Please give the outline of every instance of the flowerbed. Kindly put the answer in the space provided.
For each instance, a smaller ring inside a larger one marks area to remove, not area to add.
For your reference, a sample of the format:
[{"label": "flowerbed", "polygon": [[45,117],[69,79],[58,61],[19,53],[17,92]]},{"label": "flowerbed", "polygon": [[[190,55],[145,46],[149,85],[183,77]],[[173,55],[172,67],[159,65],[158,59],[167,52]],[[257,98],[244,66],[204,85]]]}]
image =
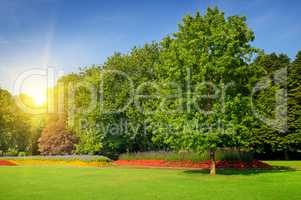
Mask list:
[{"label": "flowerbed", "polygon": [[112,165],[111,160],[103,156],[87,156],[89,155],[82,156],[76,155],[73,155],[69,156],[39,156],[17,157],[0,157],[0,166],[2,162],[7,164],[5,165],[55,165],[76,166],[82,166],[101,167],[110,166]]},{"label": "flowerbed", "polygon": [[[192,162],[193,161],[175,161],[153,160],[119,160],[114,162],[114,164],[120,165],[139,166],[152,167],[173,168],[185,168],[204,169],[209,169],[211,164],[211,161]],[[217,161],[216,163],[216,167],[219,168],[226,168],[245,169],[250,169],[254,168],[259,169],[269,169],[273,168],[269,165],[260,161],[255,160],[253,161],[248,163],[240,161]]]},{"label": "flowerbed", "polygon": [[16,166],[16,163],[10,161],[4,160],[0,160],[0,166]]},{"label": "flowerbed", "polygon": [[57,155],[59,156],[24,156],[4,157],[0,157],[0,160],[7,160],[20,161],[24,160],[24,161],[28,160],[47,161],[73,161],[92,162],[108,162],[112,161],[108,158],[103,156],[99,156],[81,155],[71,155],[61,156]]},{"label": "flowerbed", "polygon": [[98,167],[102,167],[111,166],[111,163],[109,162],[97,161],[92,162],[74,161],[67,161],[49,160],[12,160],[14,161],[9,161],[14,163],[17,165],[56,165],[73,166],[81,166]]}]

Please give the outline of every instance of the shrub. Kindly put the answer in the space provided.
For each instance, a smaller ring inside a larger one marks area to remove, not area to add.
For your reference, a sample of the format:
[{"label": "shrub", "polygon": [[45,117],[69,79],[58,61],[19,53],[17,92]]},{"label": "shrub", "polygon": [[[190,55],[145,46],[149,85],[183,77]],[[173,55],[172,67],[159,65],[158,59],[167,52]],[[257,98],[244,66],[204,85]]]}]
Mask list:
[{"label": "shrub", "polygon": [[85,131],[80,134],[79,135],[79,142],[76,146],[76,153],[78,154],[82,154],[95,155],[99,153],[102,149],[103,147],[101,141],[102,141],[102,137],[98,136],[100,135],[92,131]]},{"label": "shrub", "polygon": [[183,151],[185,152],[171,152],[163,151],[159,151],[157,152],[145,152],[129,153],[121,154],[119,157],[120,160],[162,160],[175,161],[179,161],[190,160],[196,162],[210,159],[207,152],[202,153],[190,152]]},{"label": "shrub", "polygon": [[219,152],[217,156],[217,160],[228,161],[241,161],[249,163],[250,162],[254,160],[254,158],[253,153],[246,152],[232,151],[225,151],[223,152]]},{"label": "shrub", "polygon": [[5,151],[5,156],[17,156],[18,155],[18,151],[15,149],[9,149],[6,153]]},{"label": "shrub", "polygon": [[27,153],[25,152],[19,152],[18,155],[19,157],[23,157],[27,156]]},{"label": "shrub", "polygon": [[76,144],[78,140],[76,136],[71,132],[65,128],[65,124],[62,119],[58,121],[54,122],[53,122],[49,124],[45,127],[39,140],[39,151],[40,151],[42,155],[70,155],[75,149],[75,144]]}]

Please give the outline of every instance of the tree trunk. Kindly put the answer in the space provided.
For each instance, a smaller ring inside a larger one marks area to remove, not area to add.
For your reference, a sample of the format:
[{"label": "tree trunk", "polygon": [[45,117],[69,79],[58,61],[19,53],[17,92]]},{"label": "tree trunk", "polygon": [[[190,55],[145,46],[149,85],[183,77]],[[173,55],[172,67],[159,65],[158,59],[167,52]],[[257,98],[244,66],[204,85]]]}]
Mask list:
[{"label": "tree trunk", "polygon": [[210,174],[211,176],[215,176],[216,174],[216,164],[215,155],[215,151],[214,150],[210,150],[210,161],[211,159]]}]

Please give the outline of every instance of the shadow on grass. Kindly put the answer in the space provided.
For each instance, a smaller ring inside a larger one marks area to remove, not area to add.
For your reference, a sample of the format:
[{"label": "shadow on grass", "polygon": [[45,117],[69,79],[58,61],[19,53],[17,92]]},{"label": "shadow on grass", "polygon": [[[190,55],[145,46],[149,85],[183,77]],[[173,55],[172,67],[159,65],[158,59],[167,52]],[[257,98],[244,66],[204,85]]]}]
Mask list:
[{"label": "shadow on grass", "polygon": [[[296,171],[296,169],[288,167],[274,167],[271,169],[217,169],[217,174],[220,175],[253,175],[267,173],[276,173],[291,172]],[[187,170],[182,173],[188,174],[192,174],[190,175],[197,174],[202,174],[209,175],[209,169],[205,169],[201,170]]]}]

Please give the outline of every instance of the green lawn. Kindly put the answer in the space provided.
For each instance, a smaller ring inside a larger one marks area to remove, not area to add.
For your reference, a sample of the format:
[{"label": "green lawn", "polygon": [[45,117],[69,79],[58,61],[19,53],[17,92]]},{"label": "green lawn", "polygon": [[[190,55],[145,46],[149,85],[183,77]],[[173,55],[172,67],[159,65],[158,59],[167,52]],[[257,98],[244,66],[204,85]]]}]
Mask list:
[{"label": "green lawn", "polygon": [[229,200],[233,199],[238,200],[260,199],[279,200],[284,199],[293,200],[301,198],[301,171],[295,171],[291,170],[283,171],[279,170],[271,171],[219,171],[220,174],[215,177],[210,177],[206,172],[200,171],[170,170],[161,169],[107,168],[78,168],[46,166],[33,167],[31,166],[18,166],[16,167],[0,167],[0,199],[7,200],[17,199],[19,200],[70,199],[74,200],[78,199],[89,200],[153,200],[157,199],[168,200],[222,199]]},{"label": "green lawn", "polygon": [[278,167],[289,167],[294,169],[301,170],[301,161],[266,161],[264,162],[268,163],[273,166]]}]

